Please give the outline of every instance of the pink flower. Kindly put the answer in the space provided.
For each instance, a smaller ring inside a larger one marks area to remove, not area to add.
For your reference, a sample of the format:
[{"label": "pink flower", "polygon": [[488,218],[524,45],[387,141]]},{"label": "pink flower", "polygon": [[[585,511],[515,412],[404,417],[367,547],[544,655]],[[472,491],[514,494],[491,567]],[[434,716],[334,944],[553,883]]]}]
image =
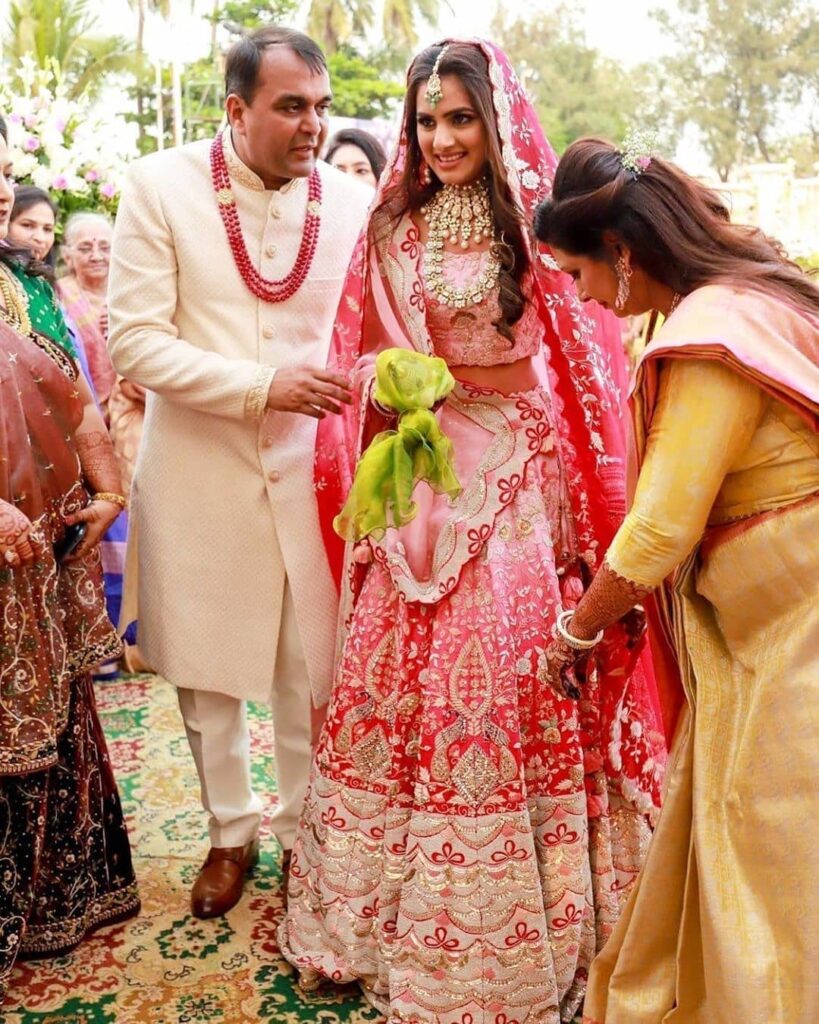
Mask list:
[{"label": "pink flower", "polygon": [[114,184],[110,182],[105,182],[100,188],[100,193],[107,198],[113,198],[116,193],[116,188]]},{"label": "pink flower", "polygon": [[641,170],[645,170],[649,166],[651,162],[651,157],[646,155],[638,158],[636,162],[638,166]]},{"label": "pink flower", "polygon": [[68,187],[68,181],[65,175],[58,175],[53,179],[52,184],[52,188],[56,190],[66,190]]},{"label": "pink flower", "polygon": [[17,114],[11,114],[8,119],[13,123],[18,125],[22,123],[22,119],[21,115]]},{"label": "pink flower", "polygon": [[95,182],[99,180],[100,176],[99,172],[93,169],[87,171],[84,177],[87,182]]},{"label": "pink flower", "polygon": [[57,131],[61,134],[65,131],[66,124],[65,120],[61,118],[57,118],[55,121],[55,127]]},{"label": "pink flower", "polygon": [[30,114],[25,116],[24,123],[26,127],[30,129],[33,128],[36,123],[37,118],[35,114]]},{"label": "pink flower", "polygon": [[26,139],[24,143],[24,147],[26,151],[30,152],[34,152],[38,149],[40,145],[39,140],[35,137],[30,135]]}]

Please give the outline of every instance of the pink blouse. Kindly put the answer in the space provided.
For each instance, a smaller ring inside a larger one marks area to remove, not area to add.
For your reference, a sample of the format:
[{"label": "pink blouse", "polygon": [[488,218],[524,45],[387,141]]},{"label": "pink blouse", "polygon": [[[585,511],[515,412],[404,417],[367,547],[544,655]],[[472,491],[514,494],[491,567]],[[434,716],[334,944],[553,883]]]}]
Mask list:
[{"label": "pink blouse", "polygon": [[[521,318],[513,325],[514,343],[499,333],[494,323],[500,318],[499,291],[496,287],[481,303],[460,309],[451,307],[437,300],[429,290],[425,289],[427,325],[435,354],[445,360],[448,365],[471,366],[491,366],[511,363],[538,353],[542,339],[542,327],[533,303],[527,301]],[[464,288],[470,280],[481,274],[490,252],[469,252],[463,253],[444,251],[443,275],[446,282],[460,289]]]}]

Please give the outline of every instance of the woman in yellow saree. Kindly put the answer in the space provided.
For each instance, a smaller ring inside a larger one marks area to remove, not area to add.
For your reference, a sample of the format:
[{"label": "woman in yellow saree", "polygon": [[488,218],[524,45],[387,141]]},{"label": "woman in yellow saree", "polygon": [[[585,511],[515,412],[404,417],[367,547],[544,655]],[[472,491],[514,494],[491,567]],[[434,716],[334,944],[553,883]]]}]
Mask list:
[{"label": "woman in yellow saree", "polygon": [[[665,804],[645,865],[615,932],[591,968],[584,1020],[591,1024],[803,1024],[819,1020],[819,983],[814,960],[819,941],[817,812],[819,640],[819,289],[760,231],[731,224],[721,199],[672,165],[636,148],[583,139],[569,147],[556,172],[552,196],[536,212],[536,233],[577,283],[581,299],[593,298],[624,316],[656,309],[667,318],[639,360],[632,395],[636,481],[633,504],[589,590],[547,651],[544,678],[560,691],[598,634],[640,600],[647,604],[657,652],[673,656],[654,660],[677,674],[684,697],[666,782]],[[675,713],[672,684],[665,691]]]}]

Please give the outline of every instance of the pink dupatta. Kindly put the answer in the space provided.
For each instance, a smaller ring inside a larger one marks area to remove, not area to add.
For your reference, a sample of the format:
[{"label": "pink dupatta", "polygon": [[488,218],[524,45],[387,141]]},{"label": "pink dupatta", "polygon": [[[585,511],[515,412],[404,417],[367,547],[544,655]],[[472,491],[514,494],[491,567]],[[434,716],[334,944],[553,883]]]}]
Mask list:
[{"label": "pink dupatta", "polygon": [[[617,319],[594,304],[582,307],[570,278],[560,272],[549,251],[525,233],[524,240],[531,259],[531,300],[536,304],[543,330],[543,358],[539,372],[551,395],[562,460],[571,499],[578,549],[584,562],[595,572],[625,513],[626,428],[623,407],[627,370]],[[426,322],[419,233],[407,216],[386,234],[371,214],[352,257],[332,338],[329,367],[352,376],[361,358],[391,345],[432,353]],[[625,777],[624,792],[648,810],[659,805],[656,772],[645,772],[639,756],[630,761],[620,734],[623,720],[638,718],[649,732],[656,732],[660,715],[649,661],[628,650],[620,626],[610,629],[601,657],[600,734],[593,745],[605,751],[610,775]],[[526,224],[531,224],[536,205],[549,195],[557,158],[543,134],[534,111],[504,52],[486,40],[467,40],[486,57],[508,186]],[[333,529],[332,523],[349,490],[371,410],[366,393],[361,402],[319,422],[315,462],[315,481],[323,539],[334,576],[342,591],[342,608],[356,586],[356,568]],[[407,156],[409,125],[404,121],[396,148],[382,178],[372,210],[396,195]]]},{"label": "pink dupatta", "polygon": [[82,345],[87,359],[92,385],[101,406],[105,411],[116,379],[116,372],[108,352],[106,338],[100,327],[98,318],[72,273],[58,280],[57,289],[61,301],[70,317],[80,331]]}]

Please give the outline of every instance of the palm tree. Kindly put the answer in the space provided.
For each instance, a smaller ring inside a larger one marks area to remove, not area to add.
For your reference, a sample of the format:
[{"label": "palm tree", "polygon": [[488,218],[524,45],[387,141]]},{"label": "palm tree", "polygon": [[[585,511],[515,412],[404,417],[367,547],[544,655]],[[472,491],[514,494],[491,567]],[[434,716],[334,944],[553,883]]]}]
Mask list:
[{"label": "palm tree", "polygon": [[[308,16],[308,33],[323,45],[328,54],[335,52],[340,45],[364,34],[376,23],[373,0],[311,0]],[[384,41],[388,47],[404,53],[415,48],[418,41],[417,27],[419,19],[434,24],[437,19],[440,7],[440,0],[384,0],[380,19]]]},{"label": "palm tree", "polygon": [[39,68],[48,68],[56,59],[72,99],[85,92],[92,95],[99,90],[107,76],[114,72],[134,69],[134,46],[121,36],[102,36],[93,32],[94,17],[89,10],[88,0],[12,0],[7,25],[7,39],[4,50],[8,71],[14,81],[22,57],[29,55]]},{"label": "palm tree", "polygon": [[382,18],[383,35],[387,44],[401,51],[414,51],[418,43],[418,34],[417,27],[419,18],[431,25],[436,24],[440,9],[440,0],[385,0]]},{"label": "palm tree", "polygon": [[[145,134],[145,125],[144,120],[146,91],[145,82],[148,77],[149,66],[152,73],[154,69],[146,61],[144,44],[146,21],[146,17],[149,12],[156,12],[166,21],[170,21],[171,5],[170,0],[129,0],[129,4],[137,13],[137,28],[135,44],[136,67],[135,69],[137,81],[136,90],[137,119],[140,152],[142,151]],[[157,104],[161,106],[161,88],[157,92]],[[161,139],[158,139],[158,145],[161,145]]]},{"label": "palm tree", "polygon": [[322,45],[327,54],[335,52],[340,45],[348,41],[353,37],[365,34],[374,22],[374,14],[371,0],[311,0],[308,16],[307,30],[309,35]]}]

